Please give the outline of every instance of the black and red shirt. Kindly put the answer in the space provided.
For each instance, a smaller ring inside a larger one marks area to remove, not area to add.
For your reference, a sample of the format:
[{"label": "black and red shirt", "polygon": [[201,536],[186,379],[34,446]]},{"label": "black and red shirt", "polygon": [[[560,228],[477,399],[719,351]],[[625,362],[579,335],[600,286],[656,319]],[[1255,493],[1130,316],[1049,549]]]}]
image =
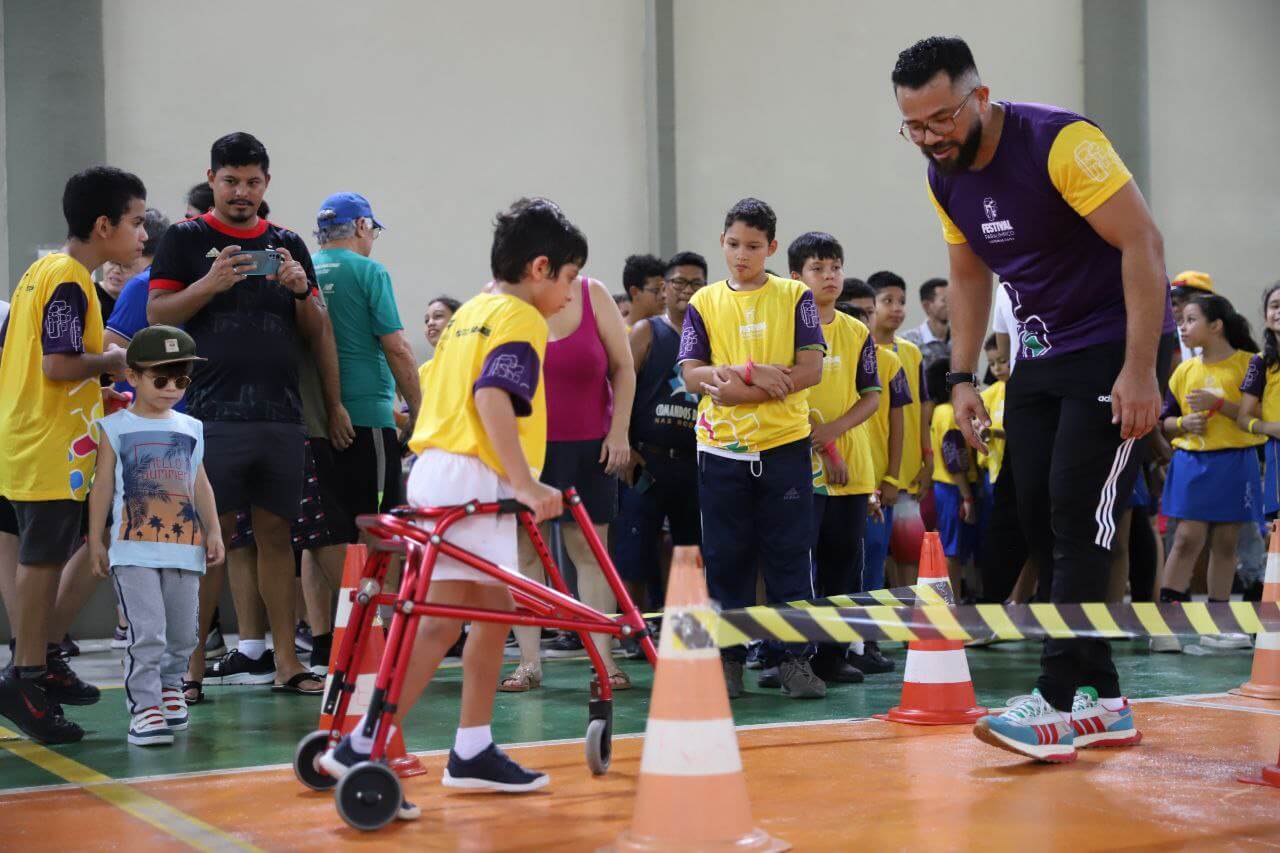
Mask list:
[{"label": "black and red shirt", "polygon": [[[196,342],[199,355],[209,360],[197,363],[186,398],[189,414],[203,421],[242,421],[303,423],[295,345],[299,335],[296,322],[297,299],[282,283],[253,275],[214,297],[183,326]],[[301,263],[313,288],[316,277],[309,252],[300,235],[262,219],[252,229],[236,229],[207,214],[172,225],[163,235],[152,265],[150,290],[179,291],[206,276],[220,251],[233,244],[248,252],[282,247]]]}]

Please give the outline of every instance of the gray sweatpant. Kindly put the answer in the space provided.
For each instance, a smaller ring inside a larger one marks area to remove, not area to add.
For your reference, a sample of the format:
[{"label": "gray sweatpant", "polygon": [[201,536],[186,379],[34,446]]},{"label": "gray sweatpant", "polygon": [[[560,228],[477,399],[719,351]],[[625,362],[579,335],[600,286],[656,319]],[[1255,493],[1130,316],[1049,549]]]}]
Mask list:
[{"label": "gray sweatpant", "polygon": [[148,708],[161,706],[161,688],[180,688],[190,660],[198,641],[198,610],[200,574],[192,571],[115,565],[112,570],[115,587],[128,627],[128,646],[125,653],[125,692],[129,713],[135,714]]}]

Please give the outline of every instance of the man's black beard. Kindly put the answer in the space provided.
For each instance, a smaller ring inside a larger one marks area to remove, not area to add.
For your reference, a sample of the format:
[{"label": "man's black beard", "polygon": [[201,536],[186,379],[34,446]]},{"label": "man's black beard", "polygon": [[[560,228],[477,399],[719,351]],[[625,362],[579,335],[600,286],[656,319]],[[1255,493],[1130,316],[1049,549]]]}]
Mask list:
[{"label": "man's black beard", "polygon": [[952,175],[968,171],[975,161],[981,143],[983,126],[981,120],[976,120],[970,131],[958,149],[956,158],[951,161],[941,161],[934,158],[929,149],[921,148],[923,156],[939,170],[943,175]]}]

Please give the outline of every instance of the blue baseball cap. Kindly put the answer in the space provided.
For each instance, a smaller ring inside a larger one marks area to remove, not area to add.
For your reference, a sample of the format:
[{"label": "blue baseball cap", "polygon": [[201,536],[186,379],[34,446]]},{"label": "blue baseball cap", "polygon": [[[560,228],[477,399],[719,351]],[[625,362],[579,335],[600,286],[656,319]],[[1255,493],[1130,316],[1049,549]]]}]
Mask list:
[{"label": "blue baseball cap", "polygon": [[353,192],[341,192],[331,195],[325,199],[317,214],[317,223],[321,225],[350,223],[365,217],[372,219],[375,227],[380,228],[384,227],[373,215],[370,203],[364,196]]}]

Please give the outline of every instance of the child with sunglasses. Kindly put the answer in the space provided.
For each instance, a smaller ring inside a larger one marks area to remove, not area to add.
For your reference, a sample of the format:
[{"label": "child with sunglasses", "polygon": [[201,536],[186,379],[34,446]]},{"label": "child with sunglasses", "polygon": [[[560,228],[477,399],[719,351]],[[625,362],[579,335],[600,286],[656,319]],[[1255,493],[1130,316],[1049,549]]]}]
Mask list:
[{"label": "child with sunglasses", "polygon": [[112,577],[128,625],[125,664],[125,696],[131,718],[127,742],[140,746],[173,744],[173,732],[188,728],[188,714],[182,687],[188,661],[197,644],[199,583],[206,566],[221,563],[225,552],[213,493],[203,466],[204,440],[202,422],[173,410],[189,384],[191,367],[198,359],[193,338],[178,328],[157,325],[140,330],[128,344],[126,376],[135,389],[133,405],[97,421],[100,433],[96,473],[89,501],[89,546],[94,574]]}]

